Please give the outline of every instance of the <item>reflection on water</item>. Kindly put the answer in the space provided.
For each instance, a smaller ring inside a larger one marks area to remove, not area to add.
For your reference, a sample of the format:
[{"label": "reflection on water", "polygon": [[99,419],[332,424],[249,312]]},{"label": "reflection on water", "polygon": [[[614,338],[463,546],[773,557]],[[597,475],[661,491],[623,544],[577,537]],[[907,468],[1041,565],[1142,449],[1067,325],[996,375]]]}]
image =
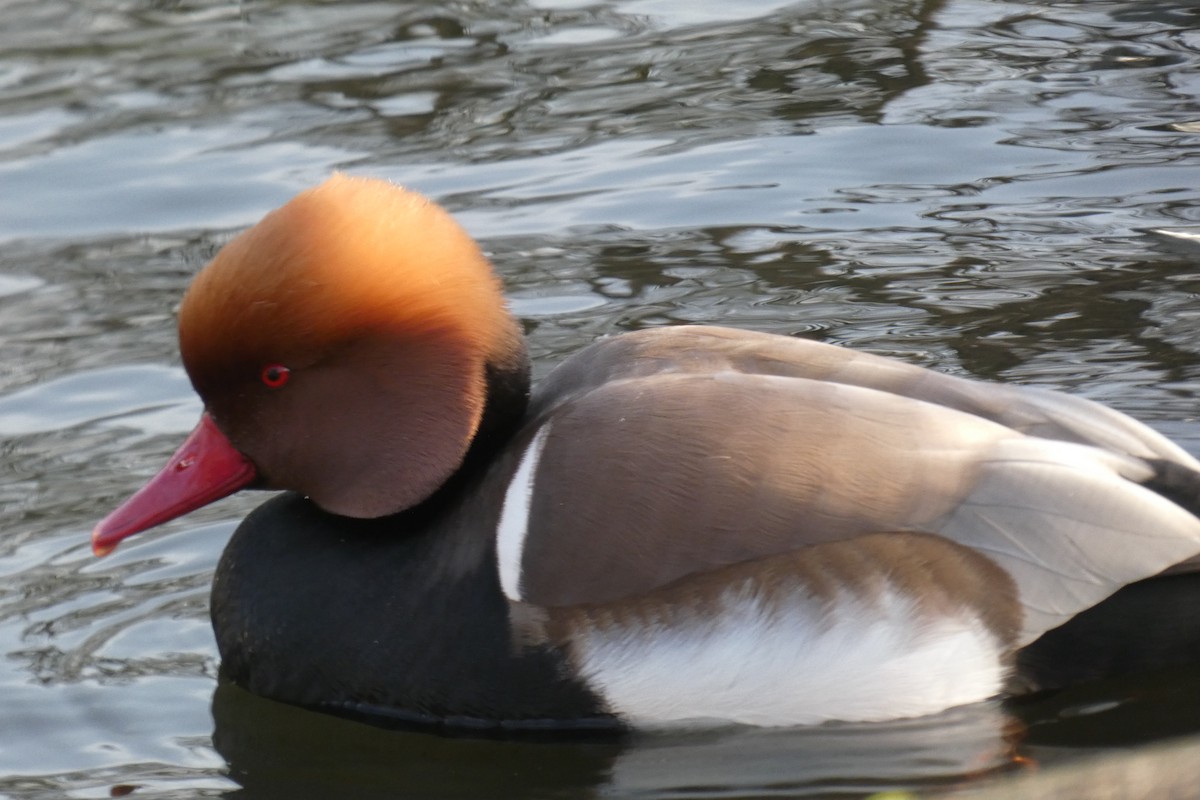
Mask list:
[{"label": "reflection on water", "polygon": [[590,797],[591,789],[608,796],[695,797],[730,786],[746,796],[851,796],[894,787],[947,786],[1012,766],[1002,713],[992,704],[954,710],[936,717],[881,725],[833,725],[777,731],[742,727],[686,732],[632,734],[621,740],[526,742],[443,738],[426,734],[385,731],[263,700],[223,682],[214,696],[215,746],[230,764],[231,774],[249,792],[318,799],[349,791],[356,797],[477,797],[486,786],[495,797]]},{"label": "reflection on water", "polygon": [[948,786],[1008,767],[1012,752],[1048,763],[1197,728],[1177,709],[1194,707],[1194,683],[1178,675],[1142,685],[1108,685],[1003,711],[990,706],[900,725],[641,736],[617,743],[477,743],[379,731],[271,705],[223,687],[212,705],[217,658],[207,623],[207,582],[230,529],[257,498],[227,500],[96,562],[86,548],[89,525],[157,468],[198,410],[176,356],[172,312],[190,276],[237,229],[335,168],[401,180],[446,202],[492,254],[529,333],[538,374],[597,336],[648,326],[708,321],[831,341],[964,374],[1065,388],[1132,412],[1197,452],[1196,389],[1200,366],[1198,14],[1192,2],[940,0],[689,2],[682,0],[548,0],[438,3],[11,0],[0,14],[0,575],[1,793],[19,797],[106,796],[112,786],[136,787],[136,796],[220,795],[244,784],[246,797],[323,796],[535,795],[739,796],[860,793],[896,786]]}]

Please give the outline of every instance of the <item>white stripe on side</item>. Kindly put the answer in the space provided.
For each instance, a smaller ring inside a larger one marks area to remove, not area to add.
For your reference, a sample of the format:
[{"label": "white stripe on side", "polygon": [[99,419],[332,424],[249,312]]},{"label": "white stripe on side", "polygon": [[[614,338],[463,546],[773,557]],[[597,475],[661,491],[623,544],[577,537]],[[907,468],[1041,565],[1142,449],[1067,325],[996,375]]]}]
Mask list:
[{"label": "white stripe on side", "polygon": [[527,447],[505,493],[501,515],[497,528],[497,558],[502,590],[510,600],[521,601],[520,586],[524,543],[528,530],[528,519],[537,467],[551,426],[547,422],[540,429]]},{"label": "white stripe on side", "polygon": [[909,598],[892,586],[870,602],[841,595],[828,612],[802,591],[791,593],[782,603],[766,602],[748,586],[728,588],[718,602],[715,614],[700,612],[648,627],[641,618],[588,627],[572,638],[577,662],[588,684],[623,718],[638,726],[732,722],[763,726],[804,725],[832,721],[876,721],[924,715],[989,698],[1000,692],[1005,674],[997,641],[980,620],[966,609],[944,616],[923,614]]}]

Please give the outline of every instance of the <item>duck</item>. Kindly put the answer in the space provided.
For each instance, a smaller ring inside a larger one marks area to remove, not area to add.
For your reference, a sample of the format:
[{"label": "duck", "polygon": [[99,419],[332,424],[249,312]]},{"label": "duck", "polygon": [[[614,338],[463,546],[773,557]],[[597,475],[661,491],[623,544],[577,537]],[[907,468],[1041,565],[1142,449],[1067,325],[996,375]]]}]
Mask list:
[{"label": "duck", "polygon": [[445,209],[421,195],[387,181],[338,173],[300,194],[227,243],[195,277],[177,312],[182,365],[205,406],[200,422],[158,474],[94,527],[92,549],[103,556],[127,538],[246,488],[281,490],[245,518],[226,545],[213,578],[211,615],[224,678],[260,697],[368,721],[449,731],[598,731],[693,725],[789,726],[915,717],[1045,687],[1062,676],[1041,662],[1072,658],[1061,635],[1134,586],[1200,570],[1200,461],[1143,423],[1089,400],[1045,389],[979,381],[804,338],[704,325],[664,326],[600,338],[563,361],[532,390],[526,338],[482,249]]}]

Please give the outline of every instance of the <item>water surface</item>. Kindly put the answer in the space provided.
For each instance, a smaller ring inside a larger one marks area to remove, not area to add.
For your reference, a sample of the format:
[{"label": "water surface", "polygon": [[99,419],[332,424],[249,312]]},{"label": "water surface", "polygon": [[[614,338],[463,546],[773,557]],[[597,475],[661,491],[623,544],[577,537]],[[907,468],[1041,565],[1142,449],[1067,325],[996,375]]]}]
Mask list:
[{"label": "water surface", "polygon": [[0,7],[0,689],[0,793],[17,798],[103,797],[133,789],[138,797],[722,796],[854,795],[896,787],[957,788],[1029,760],[1050,764],[1191,731],[1200,685],[1186,675],[1090,688],[1015,710],[986,705],[893,725],[648,734],[622,742],[477,742],[371,729],[271,704],[218,684],[206,600],[212,569],[230,531],[258,497],[233,498],[142,537],[100,562],[87,549],[89,527],[159,466],[199,413],[175,352],[173,309],[193,273],[236,231],[333,170],[390,177],[448,205],[492,255],[530,336],[538,374],[597,336],[654,325],[711,322],[830,341],[955,373],[1070,390],[1133,414],[1200,453],[1197,388],[1200,384],[1200,12],[1192,2],[935,0],[692,2],[677,0],[396,3],[9,0]]}]

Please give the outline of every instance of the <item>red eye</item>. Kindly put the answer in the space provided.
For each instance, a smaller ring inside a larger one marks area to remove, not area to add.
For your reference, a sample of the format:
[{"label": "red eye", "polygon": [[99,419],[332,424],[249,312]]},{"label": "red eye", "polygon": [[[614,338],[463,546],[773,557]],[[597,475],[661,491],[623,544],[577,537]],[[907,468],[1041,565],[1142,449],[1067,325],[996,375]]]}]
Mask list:
[{"label": "red eye", "polygon": [[260,378],[263,384],[269,388],[276,389],[282,387],[287,383],[290,376],[290,369],[281,364],[270,364],[263,368],[260,374]]}]

